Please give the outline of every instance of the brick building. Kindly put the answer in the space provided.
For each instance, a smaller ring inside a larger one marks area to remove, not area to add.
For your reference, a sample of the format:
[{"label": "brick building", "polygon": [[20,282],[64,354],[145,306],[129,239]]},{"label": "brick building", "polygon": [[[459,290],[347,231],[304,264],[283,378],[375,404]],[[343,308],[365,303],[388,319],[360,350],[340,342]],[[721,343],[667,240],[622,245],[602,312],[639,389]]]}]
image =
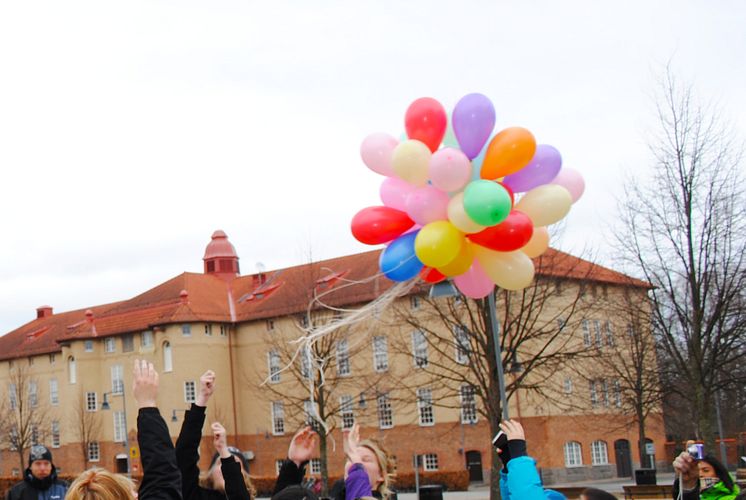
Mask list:
[{"label": "brick building", "polygon": [[[308,370],[302,355],[291,363],[282,347],[301,336],[309,321],[337,319],[340,313],[331,308],[308,315],[310,291],[324,296],[324,304],[333,308],[355,308],[370,303],[393,285],[378,273],[378,250],[274,271],[240,276],[237,252],[222,231],[215,231],[204,253],[204,273],[183,273],[128,300],[60,313],[45,305],[37,309],[36,318],[0,338],[0,395],[6,403],[5,413],[25,401],[37,426],[34,437],[52,447],[56,464],[70,474],[94,465],[125,471],[128,453],[135,474],[139,468],[135,429],[136,409],[130,397],[132,361],[138,357],[152,360],[161,374],[160,408],[174,437],[178,434],[184,410],[194,398],[200,375],[208,368],[216,371],[218,388],[208,411],[208,419],[224,422],[232,442],[247,452],[252,475],[271,476],[285,454],[291,435],[313,411],[303,404],[308,388],[291,374]],[[377,437],[397,457],[400,472],[412,471],[412,455],[423,455],[423,469],[447,471],[469,469],[472,480],[487,479],[490,459],[489,425],[477,412],[476,402],[463,394],[440,394],[437,387],[428,388],[427,397],[399,391],[401,382],[422,376],[412,359],[418,353],[395,349],[394,345],[411,345],[412,329],[398,322],[389,309],[382,309],[364,323],[353,328],[332,351],[338,377],[334,413],[324,418],[337,428],[330,439],[329,474],[338,476],[343,464],[339,429],[355,419],[361,423],[363,436]],[[637,465],[637,427],[616,407],[613,380],[600,387],[590,381],[591,405],[586,374],[571,365],[556,373],[558,397],[579,402],[570,410],[518,391],[510,401],[511,414],[522,421],[529,437],[529,452],[535,457],[547,483],[630,474]],[[630,291],[645,296],[646,284],[572,256],[554,250],[551,268],[539,266],[536,274],[606,298]],[[592,330],[624,331],[626,319],[597,306],[586,308],[577,328],[568,328],[571,341],[593,345]],[[0,455],[0,476],[20,473],[17,453],[4,441]],[[411,308],[415,314],[428,290],[417,286],[396,299],[396,308]],[[647,436],[661,452],[664,445],[663,422],[659,411],[649,418]],[[213,454],[206,434],[202,446],[203,467]],[[319,473],[319,461],[311,462],[311,473]],[[105,399],[110,409],[101,409]]]}]

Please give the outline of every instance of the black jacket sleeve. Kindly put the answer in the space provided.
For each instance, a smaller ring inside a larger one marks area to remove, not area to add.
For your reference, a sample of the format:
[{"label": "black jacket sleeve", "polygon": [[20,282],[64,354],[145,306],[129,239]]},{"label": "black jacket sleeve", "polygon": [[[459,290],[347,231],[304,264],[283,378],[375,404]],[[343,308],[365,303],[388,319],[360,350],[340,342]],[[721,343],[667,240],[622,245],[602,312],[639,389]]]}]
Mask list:
[{"label": "black jacket sleeve", "polygon": [[204,424],[206,408],[192,404],[190,410],[186,411],[180,433],[177,439],[175,451],[178,467],[181,473],[181,487],[184,500],[196,500],[201,499],[199,483],[200,470],[198,465],[199,459],[199,446],[202,436],[202,429]]},{"label": "black jacket sleeve", "polygon": [[[682,498],[685,500],[700,500],[699,483],[695,488],[691,490],[684,489]],[[672,489],[673,495],[673,500],[677,500],[679,493],[679,483],[678,478],[675,478]]]},{"label": "black jacket sleeve", "polygon": [[177,466],[174,448],[166,425],[157,408],[140,408],[137,423],[139,444],[143,469],[143,478],[139,490],[139,500],[181,500],[181,476]]},{"label": "black jacket sleeve", "polygon": [[305,475],[305,471],[307,462],[302,463],[299,468],[292,460],[286,459],[282,465],[274,488],[273,495],[281,491],[288,486],[297,485],[301,484]]},{"label": "black jacket sleeve", "polygon": [[225,494],[229,500],[250,500],[251,497],[245,483],[240,464],[232,455],[227,458],[221,458],[221,470],[225,483]]}]

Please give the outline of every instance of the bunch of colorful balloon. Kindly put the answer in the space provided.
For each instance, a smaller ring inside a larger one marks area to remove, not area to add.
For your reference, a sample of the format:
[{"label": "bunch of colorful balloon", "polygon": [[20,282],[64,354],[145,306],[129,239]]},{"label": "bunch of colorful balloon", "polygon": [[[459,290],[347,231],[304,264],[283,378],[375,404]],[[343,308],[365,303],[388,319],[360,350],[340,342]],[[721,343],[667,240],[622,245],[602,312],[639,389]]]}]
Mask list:
[{"label": "bunch of colorful balloon", "polygon": [[[443,106],[433,98],[419,98],[410,105],[405,116],[406,140],[399,141],[388,134],[378,133],[368,136],[361,145],[361,157],[370,170],[386,176],[379,189],[383,206],[366,207],[354,216],[351,226],[354,237],[364,244],[387,244],[380,257],[380,270],[392,281],[406,281],[419,275],[423,280],[434,283],[450,277],[464,295],[474,298],[486,297],[497,286],[511,291],[528,287],[534,276],[533,259],[548,249],[549,237],[546,227],[562,219],[584,191],[584,181],[578,172],[562,167],[560,153],[553,146],[537,144],[531,132],[519,127],[507,128],[492,136],[496,118],[494,106],[486,96],[476,93],[464,96],[453,109],[450,122]],[[516,202],[515,193],[523,193]]]}]

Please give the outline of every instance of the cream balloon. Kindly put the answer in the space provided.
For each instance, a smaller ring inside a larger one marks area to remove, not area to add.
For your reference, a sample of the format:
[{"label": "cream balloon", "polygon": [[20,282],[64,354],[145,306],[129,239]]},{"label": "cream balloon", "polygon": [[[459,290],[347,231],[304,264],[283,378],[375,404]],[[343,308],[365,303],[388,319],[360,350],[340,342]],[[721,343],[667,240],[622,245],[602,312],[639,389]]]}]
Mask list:
[{"label": "cream balloon", "polygon": [[572,198],[568,190],[562,186],[550,184],[546,184],[535,188],[527,192],[518,202],[514,208],[524,213],[530,217],[535,227],[546,226],[557,222],[567,215],[572,205]]},{"label": "cream balloon", "polygon": [[467,234],[477,233],[485,229],[485,227],[473,221],[464,210],[463,202],[464,194],[462,191],[452,197],[448,204],[447,211],[450,222],[461,231]]},{"label": "cream balloon", "polygon": [[401,179],[415,186],[425,186],[427,182],[428,178],[429,165],[432,154],[429,148],[423,143],[417,140],[407,140],[399,144],[394,148],[391,161],[393,172]]},{"label": "cream balloon", "polygon": [[484,271],[497,286],[504,289],[514,291],[522,290],[530,285],[534,276],[534,265],[530,258],[524,253],[520,251],[506,252],[501,252],[493,251],[479,245],[473,245],[475,257],[480,264]]},{"label": "cream balloon", "polygon": [[541,256],[548,248],[549,244],[549,234],[546,227],[538,227],[534,229],[532,237],[526,245],[519,250],[524,253],[529,257],[534,258]]}]

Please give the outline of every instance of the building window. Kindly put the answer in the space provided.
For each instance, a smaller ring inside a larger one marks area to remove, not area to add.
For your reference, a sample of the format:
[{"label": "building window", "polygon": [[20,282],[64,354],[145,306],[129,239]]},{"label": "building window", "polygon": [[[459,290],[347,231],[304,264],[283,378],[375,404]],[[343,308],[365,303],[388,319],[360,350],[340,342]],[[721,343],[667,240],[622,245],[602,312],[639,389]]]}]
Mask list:
[{"label": "building window", "polygon": [[285,460],[281,459],[277,459],[275,462],[276,470],[276,475],[279,475],[281,469],[283,464],[284,464]]},{"label": "building window", "polygon": [[460,387],[460,399],[461,407],[460,411],[461,415],[461,422],[464,424],[473,424],[477,422],[478,417],[476,405],[475,388],[473,385],[465,384]]},{"label": "building window", "polygon": [[300,350],[300,354],[301,376],[306,379],[310,379],[312,375],[312,370],[311,351],[308,345],[303,345]]},{"label": "building window", "polygon": [[17,394],[17,389],[16,384],[11,383],[8,388],[9,400],[10,409],[12,410],[16,410],[18,405]]},{"label": "building window", "polygon": [[592,465],[608,465],[607,443],[601,440],[596,440],[591,445],[591,451]]},{"label": "building window", "polygon": [[34,424],[34,425],[31,426],[31,444],[34,445],[38,445],[40,440],[40,435],[39,431],[38,426]]},{"label": "building window", "polygon": [[111,384],[113,394],[122,394],[124,391],[123,373],[123,369],[122,365],[113,365],[111,368]]},{"label": "building window", "polygon": [[169,341],[163,342],[163,372],[172,372],[173,368],[172,348]]},{"label": "building window", "polygon": [[32,409],[38,406],[38,384],[34,381],[28,381],[28,397],[29,405]]},{"label": "building window", "polygon": [[194,403],[196,400],[196,386],[194,381],[184,381],[184,398],[186,403]]},{"label": "building window", "polygon": [[434,425],[434,417],[432,401],[432,391],[428,388],[417,388],[417,399],[419,422],[419,426],[427,426]]},{"label": "building window", "polygon": [[153,332],[149,330],[148,330],[141,332],[141,347],[146,348],[148,348],[153,347],[154,343]]},{"label": "building window", "polygon": [[304,314],[299,316],[299,322],[302,328],[308,328],[309,324],[309,319],[307,315]]},{"label": "building window", "polygon": [[274,320],[270,319],[266,320],[266,327],[267,331],[273,331],[275,327]]},{"label": "building window", "polygon": [[604,324],[605,335],[606,339],[606,344],[610,347],[614,347],[615,343],[614,338],[613,328],[611,322],[607,320],[606,320]]},{"label": "building window", "polygon": [[413,295],[411,296],[410,297],[410,307],[412,310],[416,310],[420,309],[421,303],[420,297],[418,296]]},{"label": "building window", "polygon": [[29,356],[28,361],[29,366],[33,366],[34,364],[34,358]]},{"label": "building window", "polygon": [[97,393],[95,392],[86,392],[86,411],[90,412],[94,412],[98,410]]},{"label": "building window", "polygon": [[182,336],[185,337],[191,337],[192,334],[191,329],[191,324],[182,324],[181,327]]},{"label": "building window", "polygon": [[592,344],[590,329],[590,324],[589,320],[585,319],[581,323],[583,335],[583,342],[585,347],[590,347]]},{"label": "building window", "polygon": [[15,425],[11,427],[9,434],[9,451],[17,451],[18,449],[19,439],[18,430]]},{"label": "building window", "polygon": [[93,352],[93,345],[94,345],[92,340],[86,340],[84,343],[84,348],[85,352]]},{"label": "building window", "polygon": [[598,403],[597,387],[596,382],[595,380],[590,380],[589,382],[590,400],[592,406],[595,407]]},{"label": "building window", "polygon": [[52,353],[53,354],[49,354],[49,363],[52,365],[54,365],[56,361],[56,355]]},{"label": "building window", "polygon": [[438,471],[438,455],[433,453],[423,454],[423,467],[425,471]]},{"label": "building window", "polygon": [[71,384],[75,384],[76,382],[77,377],[76,368],[76,363],[75,358],[71,356],[71,357],[68,358],[68,375],[69,383]]},{"label": "building window", "polygon": [[227,334],[228,326],[226,325],[221,324],[220,327],[220,336],[224,337],[228,335]]},{"label": "building window", "polygon": [[469,360],[469,356],[471,352],[471,348],[468,333],[465,327],[461,325],[455,325],[453,329],[454,333],[456,352],[455,358],[457,363],[462,364],[467,364]]},{"label": "building window", "polygon": [[619,408],[620,407],[622,406],[622,397],[621,384],[619,380],[615,380],[613,385],[614,395],[614,402],[615,406]]},{"label": "building window", "polygon": [[574,441],[570,441],[565,443],[564,447],[565,465],[567,467],[575,467],[582,466],[582,449],[580,443]]},{"label": "building window", "polygon": [[597,348],[601,348],[603,345],[603,338],[601,326],[601,322],[598,320],[594,320],[594,325],[595,343]]},{"label": "building window", "polygon": [[53,448],[59,448],[61,443],[60,434],[60,426],[59,421],[55,420],[51,422],[51,444]]},{"label": "building window", "polygon": [[350,375],[350,362],[349,355],[348,342],[345,338],[337,341],[336,346],[336,354],[337,370],[337,374],[343,376]]},{"label": "building window", "polygon": [[134,351],[134,338],[132,334],[127,334],[121,337],[122,347],[122,353],[130,352]]},{"label": "building window", "polygon": [[105,352],[108,353],[114,353],[115,351],[115,340],[113,337],[109,337],[104,339]]},{"label": "building window", "polygon": [[304,420],[306,425],[309,425],[313,428],[315,428],[317,424],[317,420],[316,416],[318,413],[314,404],[309,398],[308,400],[304,400]]},{"label": "building window", "polygon": [[275,350],[271,350],[268,354],[268,360],[269,374],[270,382],[275,383],[280,382],[281,378],[280,369],[280,358],[279,353]]},{"label": "building window", "polygon": [[373,338],[374,367],[376,372],[384,372],[388,370],[389,366],[388,353],[387,338],[383,336],[377,336]]},{"label": "building window", "polygon": [[114,425],[114,442],[124,442],[126,434],[125,421],[125,416],[123,411],[115,411],[113,415]]},{"label": "building window", "polygon": [[567,320],[562,318],[558,318],[557,321],[558,331],[560,332],[564,331],[565,328],[567,323]]},{"label": "building window", "polygon": [[351,429],[354,424],[354,413],[353,404],[354,406],[353,398],[349,395],[344,395],[340,397],[340,412],[342,423],[342,430]]},{"label": "building window", "polygon": [[606,407],[610,406],[609,405],[609,395],[608,380],[604,379],[600,381],[602,392],[602,397],[603,405]]},{"label": "building window", "polygon": [[88,442],[88,462],[98,462],[100,459],[100,447],[98,441]]},{"label": "building window", "polygon": [[57,406],[59,403],[59,399],[58,382],[56,378],[49,379],[49,383],[50,403],[53,406]]},{"label": "building window", "polygon": [[564,380],[564,385],[563,383],[564,389],[564,393],[567,394],[571,394],[573,391],[573,382],[571,377],[566,377]]},{"label": "building window", "polygon": [[393,413],[389,397],[387,393],[377,396],[377,408],[379,427],[381,429],[388,429],[393,427]]},{"label": "building window", "polygon": [[321,460],[317,458],[312,458],[310,461],[310,474],[315,475],[320,475],[321,473]]},{"label": "building window", "polygon": [[204,327],[204,332],[206,336],[212,336],[212,324],[205,324]]},{"label": "building window", "polygon": [[275,401],[271,403],[272,431],[273,435],[280,435],[284,434],[285,430],[284,413],[284,403],[281,401]]},{"label": "building window", "polygon": [[414,363],[416,367],[423,368],[428,366],[428,348],[427,341],[423,332],[419,330],[415,330],[412,334],[412,346]]}]

